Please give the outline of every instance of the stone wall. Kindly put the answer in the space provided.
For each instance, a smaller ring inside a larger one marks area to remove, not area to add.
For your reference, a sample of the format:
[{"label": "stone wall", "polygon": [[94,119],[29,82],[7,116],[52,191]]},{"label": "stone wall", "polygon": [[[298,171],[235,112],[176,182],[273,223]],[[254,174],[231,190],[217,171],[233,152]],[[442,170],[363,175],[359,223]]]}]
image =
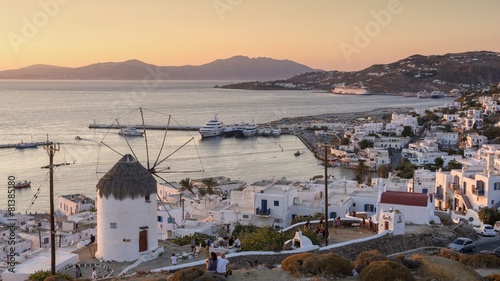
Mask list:
[{"label": "stone wall", "polygon": [[[393,236],[389,233],[383,236],[368,240],[364,240],[361,242],[352,241],[354,242],[347,244],[342,243],[341,246],[324,249],[314,250],[313,253],[334,253],[344,257],[353,262],[361,252],[373,250],[375,249],[386,255],[390,255],[423,247],[444,247],[448,244],[450,240],[449,236],[440,234],[437,230],[415,234],[410,234]],[[259,265],[275,265],[280,264],[283,259],[294,254],[283,254],[277,253],[273,255],[245,255],[227,258],[238,267],[251,267]]]}]

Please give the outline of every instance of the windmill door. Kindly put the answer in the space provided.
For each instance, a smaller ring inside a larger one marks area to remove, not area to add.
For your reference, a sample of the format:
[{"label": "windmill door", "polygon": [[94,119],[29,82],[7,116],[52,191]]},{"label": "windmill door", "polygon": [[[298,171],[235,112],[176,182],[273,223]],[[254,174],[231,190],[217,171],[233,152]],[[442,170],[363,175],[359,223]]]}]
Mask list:
[{"label": "windmill door", "polygon": [[139,232],[139,252],[142,252],[147,250],[148,249],[147,236],[147,230],[143,230]]}]

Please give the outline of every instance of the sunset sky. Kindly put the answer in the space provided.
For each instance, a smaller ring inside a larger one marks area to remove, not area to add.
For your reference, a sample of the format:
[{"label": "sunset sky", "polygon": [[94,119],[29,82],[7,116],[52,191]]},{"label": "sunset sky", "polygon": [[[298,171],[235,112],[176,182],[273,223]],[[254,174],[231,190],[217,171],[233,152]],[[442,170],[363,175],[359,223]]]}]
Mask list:
[{"label": "sunset sky", "polygon": [[315,68],[327,70],[357,70],[379,63],[389,63],[414,54],[440,54],[479,50],[500,51],[500,1],[496,0],[373,0],[367,1],[341,0],[199,0],[195,1],[167,0],[147,0],[143,1],[121,0],[54,0],[22,1],[0,0],[0,37],[0,70],[19,68],[35,64],[46,64],[75,67],[101,62],[120,61],[135,59],[162,66],[197,65],[236,55],[292,60]]}]

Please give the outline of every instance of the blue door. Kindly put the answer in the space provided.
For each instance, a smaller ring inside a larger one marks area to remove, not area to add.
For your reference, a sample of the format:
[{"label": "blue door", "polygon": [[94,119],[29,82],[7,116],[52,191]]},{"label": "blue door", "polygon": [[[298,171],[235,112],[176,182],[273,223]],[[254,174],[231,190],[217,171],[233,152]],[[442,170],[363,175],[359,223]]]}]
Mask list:
[{"label": "blue door", "polygon": [[262,211],[267,211],[267,200],[263,199],[262,201],[261,199],[261,207]]}]

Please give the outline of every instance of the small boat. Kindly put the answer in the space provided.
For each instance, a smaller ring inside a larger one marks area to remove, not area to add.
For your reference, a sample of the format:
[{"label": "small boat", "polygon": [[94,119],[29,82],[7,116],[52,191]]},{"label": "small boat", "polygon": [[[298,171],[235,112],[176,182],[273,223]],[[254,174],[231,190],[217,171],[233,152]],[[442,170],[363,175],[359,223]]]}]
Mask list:
[{"label": "small boat", "polygon": [[295,156],[299,156],[302,154],[300,153],[302,152],[298,151],[294,153]]},{"label": "small boat", "polygon": [[31,187],[31,181],[24,180],[26,181],[18,181],[14,186],[14,188],[20,189],[23,188]]},{"label": "small boat", "polygon": [[280,128],[277,128],[272,130],[272,135],[275,136],[280,136],[282,132]]},{"label": "small boat", "polygon": [[21,141],[15,148],[18,149],[35,148],[37,148],[37,144],[32,142],[28,143],[25,143]]},{"label": "small boat", "polygon": [[137,129],[132,127],[128,128],[122,129],[118,132],[119,135],[128,136],[143,136],[143,131]]},{"label": "small boat", "polygon": [[224,137],[228,138],[233,137],[235,136],[236,132],[235,126],[231,125],[228,126],[227,125],[224,131]]}]

